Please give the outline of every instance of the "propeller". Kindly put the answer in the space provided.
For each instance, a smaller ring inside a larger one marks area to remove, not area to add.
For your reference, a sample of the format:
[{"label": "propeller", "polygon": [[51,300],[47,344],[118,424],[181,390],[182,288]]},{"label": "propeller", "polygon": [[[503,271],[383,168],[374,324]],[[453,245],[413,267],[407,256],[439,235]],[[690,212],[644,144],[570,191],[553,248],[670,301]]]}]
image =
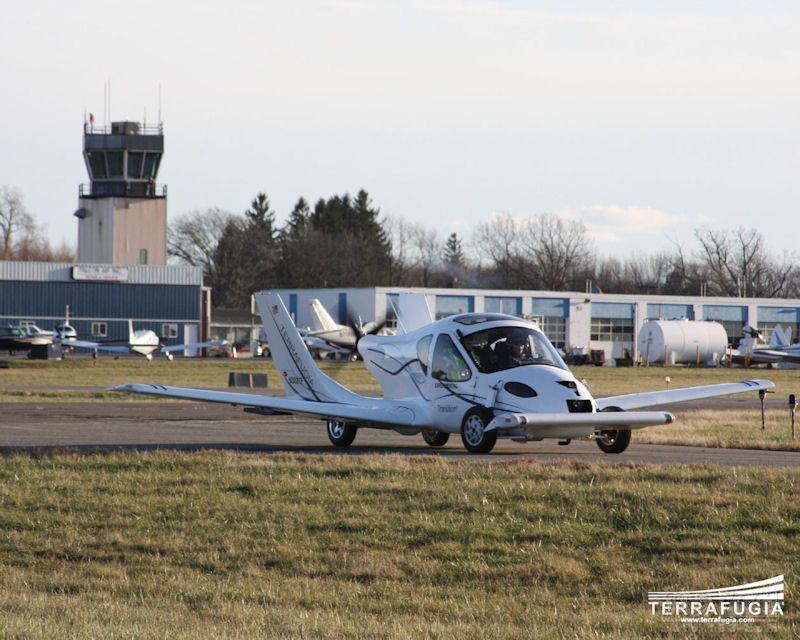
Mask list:
[{"label": "propeller", "polygon": [[364,330],[364,325],[361,321],[361,318],[348,313],[347,316],[347,325],[353,332],[356,338],[354,346],[349,355],[350,359],[355,360],[359,354],[357,349],[359,341],[366,335],[376,335],[385,327],[387,323],[386,319],[376,323],[367,331]]}]

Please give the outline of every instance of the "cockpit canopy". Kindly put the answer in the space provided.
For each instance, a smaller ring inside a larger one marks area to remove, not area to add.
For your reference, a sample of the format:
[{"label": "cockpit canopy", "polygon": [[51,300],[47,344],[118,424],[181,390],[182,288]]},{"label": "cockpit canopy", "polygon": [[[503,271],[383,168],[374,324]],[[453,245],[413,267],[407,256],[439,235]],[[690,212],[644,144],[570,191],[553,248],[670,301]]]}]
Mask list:
[{"label": "cockpit canopy", "polygon": [[492,373],[526,365],[548,365],[568,370],[567,366],[555,348],[541,331],[531,327],[509,326],[496,326],[463,336],[461,341],[465,350],[481,373]]}]

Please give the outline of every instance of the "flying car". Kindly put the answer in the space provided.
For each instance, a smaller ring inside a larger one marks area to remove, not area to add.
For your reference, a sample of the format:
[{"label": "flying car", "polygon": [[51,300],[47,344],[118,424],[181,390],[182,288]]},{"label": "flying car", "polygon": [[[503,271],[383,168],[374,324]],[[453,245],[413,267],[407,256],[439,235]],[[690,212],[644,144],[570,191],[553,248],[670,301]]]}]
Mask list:
[{"label": "flying car", "polygon": [[522,442],[556,439],[565,444],[576,438],[594,439],[603,452],[618,455],[629,446],[632,430],[675,422],[673,414],[663,411],[638,411],[642,408],[743,392],[765,390],[774,386],[770,380],[752,380],[597,398],[572,373],[550,341],[535,324],[513,316],[488,313],[467,313],[452,316],[394,336],[363,335],[356,346],[368,369],[383,388],[383,398],[362,396],[335,382],[316,366],[278,294],[262,291],[255,295],[275,364],[283,382],[286,397],[271,397],[235,392],[174,387],[151,384],[124,384],[113,388],[117,391],[239,405],[248,411],[267,414],[288,413],[312,416],[326,421],[328,438],[335,446],[350,446],[361,428],[390,429],[405,435],[421,434],[428,446],[442,447],[452,434],[459,434],[465,448],[472,453],[489,453],[499,438]]}]

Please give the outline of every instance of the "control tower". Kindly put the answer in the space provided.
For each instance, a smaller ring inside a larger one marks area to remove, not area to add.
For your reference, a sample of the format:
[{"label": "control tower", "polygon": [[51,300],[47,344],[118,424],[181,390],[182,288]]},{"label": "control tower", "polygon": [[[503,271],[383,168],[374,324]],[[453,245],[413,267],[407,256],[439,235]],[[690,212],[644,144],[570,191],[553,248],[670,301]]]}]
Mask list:
[{"label": "control tower", "polygon": [[113,122],[110,127],[96,126],[92,116],[84,125],[84,158],[91,183],[80,185],[78,210],[74,214],[78,219],[78,262],[83,263],[101,263],[119,265],[167,265],[167,234],[166,185],[157,185],[156,179],[164,148],[163,124],[145,126],[137,122]]}]

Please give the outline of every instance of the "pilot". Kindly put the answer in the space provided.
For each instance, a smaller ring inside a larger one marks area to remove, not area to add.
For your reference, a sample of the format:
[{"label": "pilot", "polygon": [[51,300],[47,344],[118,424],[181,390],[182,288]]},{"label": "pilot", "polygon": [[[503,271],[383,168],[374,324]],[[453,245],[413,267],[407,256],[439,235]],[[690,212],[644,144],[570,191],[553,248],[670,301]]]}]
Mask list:
[{"label": "pilot", "polygon": [[507,340],[510,348],[509,352],[510,362],[509,366],[518,366],[532,361],[529,339],[526,333],[521,331],[514,331]]}]

